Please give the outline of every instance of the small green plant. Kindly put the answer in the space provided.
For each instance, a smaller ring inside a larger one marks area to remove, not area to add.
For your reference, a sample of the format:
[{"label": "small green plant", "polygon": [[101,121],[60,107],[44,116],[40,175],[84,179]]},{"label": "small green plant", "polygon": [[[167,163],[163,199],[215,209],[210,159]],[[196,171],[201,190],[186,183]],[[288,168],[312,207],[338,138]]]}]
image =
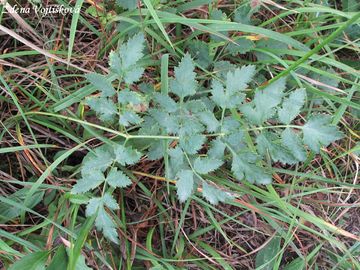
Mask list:
[{"label": "small green plant", "polygon": [[[142,84],[139,91],[133,91],[131,85],[139,81],[145,70],[138,63],[142,59],[145,41],[143,34],[137,34],[122,45],[119,51],[111,52],[109,62],[111,73],[107,76],[94,73],[86,76],[89,82],[100,90],[100,94],[85,100],[103,123],[119,131],[118,133],[124,140],[96,148],[86,156],[83,162],[81,172],[82,177],[72,189],[72,193],[77,194],[89,192],[101,186],[101,192],[87,201],[86,216],[96,215],[96,226],[109,240],[118,243],[115,223],[106,209],[115,210],[120,208],[111,194],[117,188],[124,188],[132,183],[124,171],[125,166],[136,164],[142,157],[152,160],[165,159],[165,177],[176,180],[177,195],[181,202],[187,201],[198,187],[202,187],[202,195],[212,204],[223,202],[232,197],[231,193],[209,180],[207,176],[224,166],[230,166],[235,179],[258,184],[270,184],[272,180],[272,169],[268,164],[275,162],[292,165],[306,160],[308,151],[319,153],[321,147],[327,145],[343,136],[336,126],[331,125],[331,117],[320,113],[298,117],[306,103],[306,89],[298,89],[286,92],[286,78],[281,78],[261,89],[256,89],[251,101],[246,100],[248,89],[256,75],[256,67],[251,65],[239,67],[228,65],[229,70],[216,73],[209,89],[203,88],[196,79],[195,67],[190,55],[186,54],[174,70],[174,77],[169,80],[169,91],[149,91],[147,86]],[[152,141],[145,154],[128,144],[134,139],[147,139]],[[115,81],[118,87],[114,89]]]}]

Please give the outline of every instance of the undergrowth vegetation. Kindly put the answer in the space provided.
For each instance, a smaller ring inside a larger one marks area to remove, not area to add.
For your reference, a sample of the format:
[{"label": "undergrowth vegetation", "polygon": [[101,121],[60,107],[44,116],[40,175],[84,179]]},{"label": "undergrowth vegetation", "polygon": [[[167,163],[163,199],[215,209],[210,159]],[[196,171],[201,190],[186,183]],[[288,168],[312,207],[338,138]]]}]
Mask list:
[{"label": "undergrowth vegetation", "polygon": [[[130,0],[103,1],[79,0],[74,2],[58,0],[47,3],[35,1],[3,2],[0,6],[0,109],[0,269],[7,269],[254,269],[360,269],[359,153],[359,84],[360,5],[355,1],[225,1],[203,0],[186,1]],[[51,6],[67,8],[68,13],[41,13],[41,9]]]}]

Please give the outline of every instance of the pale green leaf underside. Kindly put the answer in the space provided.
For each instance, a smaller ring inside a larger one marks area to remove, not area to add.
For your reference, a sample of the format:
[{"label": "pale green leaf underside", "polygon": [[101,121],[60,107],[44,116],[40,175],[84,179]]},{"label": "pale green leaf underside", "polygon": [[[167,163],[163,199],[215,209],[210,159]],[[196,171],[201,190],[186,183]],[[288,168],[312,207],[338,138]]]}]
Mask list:
[{"label": "pale green leaf underside", "polygon": [[186,166],[184,154],[181,148],[179,147],[175,147],[177,148],[172,148],[168,150],[169,160],[169,177],[173,178],[174,177],[175,177],[178,172],[183,169],[187,167]]},{"label": "pale green leaf underside", "polygon": [[181,147],[186,153],[191,154],[196,154],[201,148],[206,139],[207,138],[203,135],[197,134],[194,135],[186,136],[180,138],[180,145]]},{"label": "pale green leaf underside", "polygon": [[332,142],[342,138],[344,134],[338,130],[336,126],[331,125],[331,117],[327,115],[313,115],[303,127],[304,138],[304,143],[308,145],[311,150],[317,153],[320,151],[320,147],[329,145]]},{"label": "pale green leaf underside", "polygon": [[222,140],[218,138],[210,142],[210,148],[208,152],[208,156],[211,158],[218,159],[223,159],[224,157],[224,152],[226,147],[225,144],[221,141]]},{"label": "pale green leaf underside", "polygon": [[128,90],[130,89],[125,89],[121,91],[120,91],[118,95],[118,101],[119,103],[124,105],[125,104],[137,105],[142,103],[143,100],[142,99],[141,95],[133,91]]},{"label": "pale green leaf underside", "polygon": [[240,154],[233,157],[232,166],[231,170],[232,170],[235,176],[238,180],[242,180],[245,179],[251,183],[264,184],[270,184],[272,180],[272,179],[271,175],[265,172],[264,168],[260,167],[253,163],[255,162],[254,157],[252,154]]},{"label": "pale green leaf underside", "polygon": [[[236,81],[234,82],[229,82],[227,81],[227,86],[225,89],[222,84],[222,83],[216,80],[215,79],[212,83],[212,88],[211,92],[212,96],[212,100],[220,107],[224,109],[227,108],[231,109],[236,107],[242,103],[244,101],[245,95],[244,93],[240,91],[236,91],[234,87],[235,87]],[[229,71],[227,75],[227,80],[235,75],[233,73]]]},{"label": "pale green leaf underside", "polygon": [[114,149],[115,156],[115,161],[124,166],[126,165],[130,165],[134,164],[140,160],[142,154],[135,149],[134,149],[131,147],[126,147],[122,145],[117,145]]},{"label": "pale green leaf underside", "polygon": [[122,68],[125,72],[126,71],[130,69],[144,56],[143,52],[145,45],[144,35],[141,33],[139,33],[130,38],[127,42],[120,47],[119,53],[121,60]]},{"label": "pale green leaf underside", "polygon": [[178,104],[171,98],[167,95],[158,93],[155,93],[154,98],[154,99],[167,113],[171,113],[176,112],[178,108]]},{"label": "pale green leaf underside", "polygon": [[96,73],[90,73],[86,75],[87,80],[91,82],[96,88],[97,89],[101,91],[101,96],[104,97],[109,97],[114,95],[115,94],[115,90],[110,81],[104,76],[100,74]]},{"label": "pale green leaf underside", "polygon": [[132,182],[131,182],[130,178],[116,168],[113,168],[109,173],[106,179],[107,183],[111,186],[116,188],[117,187],[125,187],[129,185],[131,185]]},{"label": "pale green leaf underside", "polygon": [[282,143],[291,153],[298,161],[304,161],[306,158],[306,152],[302,142],[300,138],[295,132],[288,128],[282,132],[281,137]]},{"label": "pale green leaf underside", "polygon": [[190,170],[181,170],[177,175],[178,180],[176,181],[177,193],[179,200],[182,202],[186,201],[191,195],[193,191],[194,183],[194,179],[193,172]]},{"label": "pale green leaf underside", "polygon": [[88,174],[83,174],[82,178],[78,180],[76,184],[72,188],[71,192],[75,194],[84,193],[93,189],[97,187],[104,182],[105,178],[103,174],[98,170],[92,170],[87,173]]},{"label": "pale green leaf underside", "polygon": [[196,74],[194,71],[194,65],[192,60],[189,54],[186,54],[182,59],[178,67],[175,67],[174,71],[175,73],[175,78],[170,81],[170,88],[172,92],[181,98],[192,95],[196,93],[197,86],[197,82],[195,79]]},{"label": "pale green leaf underside", "polygon": [[201,122],[206,126],[206,130],[210,133],[214,132],[220,127],[220,123],[219,122],[216,118],[212,112],[208,111],[203,111],[205,112],[200,112],[198,115]]},{"label": "pale green leaf underside", "polygon": [[145,46],[145,39],[143,33],[138,33],[132,37],[125,43],[121,45],[118,52],[116,51],[111,52],[109,56],[109,61],[110,69],[126,82],[126,84],[131,84],[139,80],[144,72],[144,68],[140,67],[138,64],[138,62],[144,55],[143,51]]},{"label": "pale green leaf underside", "polygon": [[205,182],[204,181],[202,188],[202,193],[203,195],[211,204],[216,205],[220,202],[224,202],[229,199],[233,197],[228,193],[210,185]]},{"label": "pale green leaf underside", "polygon": [[112,121],[114,120],[117,113],[117,109],[114,103],[111,99],[107,98],[99,97],[91,97],[86,99],[87,104],[91,107],[91,109],[95,111],[101,120],[106,121],[104,122]]},{"label": "pale green leaf underside", "polygon": [[116,210],[120,208],[111,195],[106,192],[103,197],[97,197],[90,199],[86,208],[86,216],[91,216],[96,215],[95,224],[98,230],[102,231],[105,237],[111,241],[117,244],[119,243],[116,230],[116,226],[114,222],[110,216],[107,212],[104,207],[105,206],[112,210]]},{"label": "pale green leaf underside", "polygon": [[257,148],[259,153],[264,156],[267,154],[271,155],[272,160],[276,162],[280,162],[284,164],[293,164],[297,163],[297,161],[290,151],[280,143],[279,138],[276,137],[276,135],[270,133],[264,132],[258,136],[256,140],[257,144]]},{"label": "pale green leaf underside", "polygon": [[285,89],[285,78],[282,78],[266,87],[265,89],[256,91],[253,101],[242,106],[240,109],[247,119],[254,124],[260,125],[264,122],[272,117],[276,112],[275,108],[280,104],[283,96],[283,92]]},{"label": "pale green leaf underside", "polygon": [[279,120],[283,123],[286,124],[290,124],[290,123],[300,112],[300,111],[304,104],[306,96],[306,92],[305,89],[297,89],[290,94],[288,98],[287,98],[283,101],[282,106],[278,111]]},{"label": "pale green leaf underside", "polygon": [[112,162],[114,158],[111,147],[98,147],[92,152],[88,153],[86,157],[84,159],[82,165],[82,173],[85,174],[89,173],[87,172],[98,171],[104,171],[109,167]]},{"label": "pale green leaf underside", "polygon": [[208,157],[202,158],[198,157],[195,161],[194,164],[194,168],[198,173],[203,174],[207,174],[214,171],[220,167],[223,163],[223,161],[216,159],[210,158],[206,158]]},{"label": "pale green leaf underside", "polygon": [[119,122],[119,124],[125,127],[129,127],[128,126],[140,124],[143,120],[138,114],[133,111],[129,110],[125,110],[127,111],[123,111],[120,115]]}]

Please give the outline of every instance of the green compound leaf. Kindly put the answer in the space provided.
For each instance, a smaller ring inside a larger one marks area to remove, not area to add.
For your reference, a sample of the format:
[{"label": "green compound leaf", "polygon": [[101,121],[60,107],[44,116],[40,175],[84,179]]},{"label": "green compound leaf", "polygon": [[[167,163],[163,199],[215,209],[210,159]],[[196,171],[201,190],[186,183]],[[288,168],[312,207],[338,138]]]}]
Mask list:
[{"label": "green compound leaf", "polygon": [[211,141],[210,144],[210,148],[208,152],[208,156],[213,159],[223,159],[224,157],[224,153],[226,146],[219,137],[216,139]]},{"label": "green compound leaf", "polygon": [[104,203],[108,208],[112,210],[116,210],[120,208],[119,207],[117,203],[113,197],[108,193],[105,193],[103,197],[102,198],[102,199]]},{"label": "green compound leaf", "polygon": [[[105,122],[114,122],[116,116],[121,112],[119,120],[119,124],[125,127],[141,124],[142,120],[138,114],[137,116],[138,108],[135,106],[141,106],[144,101],[141,95],[128,89],[119,92],[118,97],[118,103],[122,105],[118,107],[114,104],[113,99],[108,98],[115,95],[115,90],[112,85],[104,75],[93,73],[86,76],[91,83],[97,88],[102,91],[101,97],[91,97],[86,99],[87,104],[95,111],[100,119]],[[119,83],[123,81],[128,85],[138,81],[144,72],[144,68],[138,66],[138,62],[144,55],[143,53],[145,40],[143,34],[140,33],[135,35],[122,45],[119,51],[112,51],[109,56],[109,61],[110,69],[117,77]]]},{"label": "green compound leaf", "polygon": [[140,80],[140,79],[144,72],[144,68],[139,67],[135,67],[130,70],[129,70],[125,73],[124,78],[125,83],[130,84],[134,83]]},{"label": "green compound leaf", "polygon": [[206,200],[208,200],[211,204],[216,205],[220,202],[224,202],[227,200],[232,198],[232,196],[228,193],[208,184],[205,182],[204,181],[202,188],[202,193]]},{"label": "green compound leaf", "polygon": [[244,54],[250,51],[255,47],[254,42],[250,40],[243,38],[241,38],[237,40],[236,39],[235,44],[230,42],[226,48],[226,50],[234,56],[235,56],[238,54]]},{"label": "green compound leaf", "polygon": [[294,164],[298,162],[288,149],[283,146],[275,134],[267,132],[264,132],[258,136],[256,140],[257,144],[257,148],[260,154],[264,156],[268,153],[275,162],[280,162],[284,164]]},{"label": "green compound leaf", "polygon": [[110,81],[104,76],[100,74],[95,73],[91,73],[86,75],[85,76],[90,83],[95,86],[95,88],[101,91],[101,96],[104,97],[109,97],[114,95],[115,94],[115,90]]},{"label": "green compound leaf", "polygon": [[187,168],[185,161],[184,154],[180,147],[178,147],[174,148],[168,149],[169,161],[169,172],[170,176],[168,177],[174,178],[179,171],[183,169]]},{"label": "green compound leaf", "polygon": [[119,75],[127,84],[131,84],[139,80],[143,73],[144,69],[138,66],[138,61],[144,56],[143,52],[145,45],[145,39],[143,34],[139,33],[130,38],[127,42],[122,45],[118,53],[116,52],[111,52],[109,56],[109,63],[111,71]]},{"label": "green compound leaf", "polygon": [[251,183],[264,184],[270,184],[272,180],[271,175],[265,172],[263,168],[258,166],[254,164],[257,160],[256,156],[251,153],[241,153],[233,156],[232,167],[231,169],[237,179],[240,180],[245,179]]},{"label": "green compound leaf", "polygon": [[122,171],[120,171],[116,168],[112,168],[106,178],[106,182],[111,186],[115,188],[118,187],[123,187],[121,188],[128,186],[132,183],[129,177],[125,175]]},{"label": "green compound leaf", "polygon": [[194,59],[197,64],[203,68],[207,68],[212,62],[213,58],[210,54],[210,49],[208,43],[202,41],[196,40],[194,41],[190,41],[188,45],[188,48],[191,55]]},{"label": "green compound leaf", "polygon": [[110,145],[105,145],[95,149],[87,154],[83,160],[82,167],[81,171],[82,177],[72,188],[71,193],[75,194],[84,193],[93,189],[99,186],[105,181],[105,177],[103,173],[113,162],[115,157],[112,149]]},{"label": "green compound leaf", "polygon": [[162,94],[158,93],[155,93],[154,96],[154,101],[159,104],[159,105],[165,112],[169,113],[173,113],[177,111],[178,109],[178,104],[171,98],[167,95]]},{"label": "green compound leaf", "polygon": [[[210,19],[213,20],[226,21],[227,19],[227,15],[219,9],[212,9],[211,13],[209,14]],[[214,34],[210,34],[210,37],[212,41],[219,42],[223,41],[223,37]],[[218,32],[226,37],[230,34],[226,31],[225,31]]]},{"label": "green compound leaf", "polygon": [[308,121],[303,127],[303,131],[304,137],[303,136],[304,143],[308,145],[310,149],[316,153],[320,153],[320,147],[327,146],[332,142],[343,138],[343,133],[339,131],[337,127],[331,124],[331,117],[328,115],[322,115],[318,114],[320,115],[315,115],[311,117]]},{"label": "green compound leaf", "polygon": [[266,87],[265,89],[256,91],[253,101],[244,105],[240,109],[249,121],[255,124],[260,125],[274,115],[276,110],[275,109],[281,102],[283,96],[283,92],[285,89],[285,78],[282,78]]},{"label": "green compound leaf", "polygon": [[220,126],[220,124],[212,112],[208,111],[204,111],[197,114],[199,118],[199,119],[206,127],[207,132],[212,133],[216,131]]},{"label": "green compound leaf", "polygon": [[197,82],[195,79],[196,73],[194,72],[194,68],[195,68],[192,60],[189,54],[185,54],[185,55],[182,59],[178,67],[175,67],[174,71],[175,75],[175,78],[170,81],[170,87],[171,91],[182,99],[187,96],[194,95],[196,92],[197,86]]},{"label": "green compound leaf", "polygon": [[183,114],[178,116],[179,128],[179,132],[177,133],[181,136],[186,136],[204,132],[205,128],[203,124],[199,121],[198,113],[193,113],[189,111],[185,111]]},{"label": "green compound leaf", "polygon": [[224,139],[226,142],[228,144],[237,152],[241,151],[245,146],[244,141],[244,132],[240,129],[236,131],[235,131],[224,137]]},{"label": "green compound leaf", "polygon": [[300,138],[295,132],[288,128],[282,132],[281,137],[282,143],[298,161],[304,161],[306,158],[306,152],[302,142]]},{"label": "green compound leaf", "polygon": [[242,5],[238,8],[236,10],[234,14],[234,21],[243,24],[252,25],[251,18],[251,17],[255,10],[251,8],[250,4],[244,4],[246,5]]},{"label": "green compound leaf", "polygon": [[[285,54],[284,50],[285,52],[288,48],[288,45],[284,43],[274,39],[270,39],[264,40],[266,39],[262,39],[256,43],[256,48],[262,49],[263,50],[268,51],[277,56],[281,57]],[[267,54],[262,52],[257,51],[256,50],[255,55],[259,61],[265,61],[274,60],[271,56]]]},{"label": "green compound leaf", "polygon": [[223,161],[217,159],[207,158],[201,158],[199,157],[195,160],[194,165],[194,170],[201,174],[207,174],[214,171],[220,167],[223,163]]},{"label": "green compound leaf", "polygon": [[290,94],[288,98],[284,99],[282,106],[278,111],[279,120],[283,123],[286,124],[290,124],[290,123],[299,113],[305,102],[306,96],[306,90],[301,88],[296,90]]},{"label": "green compound leaf", "polygon": [[176,115],[170,114],[166,112],[159,110],[153,109],[149,111],[150,114],[157,124],[163,128],[168,133],[177,134],[179,129],[179,125],[178,116]]},{"label": "green compound leaf", "polygon": [[115,161],[124,166],[127,165],[131,165],[137,163],[140,159],[142,155],[141,153],[131,147],[126,147],[122,145],[117,145],[114,149],[115,156]]},{"label": "green compound leaf", "polygon": [[181,202],[185,202],[191,195],[193,191],[194,187],[194,176],[192,171],[190,170],[183,170],[177,173],[177,177],[176,185],[177,189],[177,194]]},{"label": "green compound leaf", "polygon": [[94,110],[102,121],[107,122],[114,121],[115,117],[117,113],[117,109],[115,105],[111,99],[100,97],[91,97],[86,99],[86,103],[90,106],[92,110]]},{"label": "green compound leaf", "polygon": [[96,226],[98,230],[102,231],[105,237],[116,244],[119,244],[119,242],[116,229],[114,222],[104,208],[105,207],[100,207],[95,222],[95,226]]},{"label": "green compound leaf", "polygon": [[[160,129],[161,129],[160,125],[152,116],[148,115],[147,115],[142,119],[144,120],[141,124],[141,126],[139,130],[139,135],[148,135],[150,134],[155,135],[160,134]],[[149,111],[151,111],[150,109]]]},{"label": "green compound leaf", "polygon": [[180,145],[181,147],[186,153],[191,154],[196,154],[202,147],[202,146],[207,138],[203,135],[199,134],[194,134],[196,135],[185,136],[181,136],[179,142],[180,140]]},{"label": "green compound leaf", "polygon": [[76,184],[72,187],[71,193],[75,194],[84,193],[93,189],[97,187],[105,181],[105,179],[104,174],[100,171],[96,170],[92,170],[85,174],[83,172],[83,174],[82,178],[78,180]]},{"label": "green compound leaf", "polygon": [[119,55],[118,52],[114,51],[111,51],[109,55],[109,63],[110,69],[112,72],[121,76],[123,71],[121,60]]},{"label": "green compound leaf", "polygon": [[159,159],[163,157],[166,150],[166,145],[168,144],[163,141],[159,140],[158,141],[152,142],[148,150],[148,152],[147,156],[149,160],[155,160]]},{"label": "green compound leaf", "polygon": [[119,124],[125,127],[131,126],[132,125],[136,125],[140,124],[143,120],[140,116],[133,111],[129,110],[125,110],[127,111],[122,112],[119,119]]},{"label": "green compound leaf", "polygon": [[86,216],[88,217],[93,215],[96,214],[97,211],[99,206],[103,203],[101,197],[95,197],[91,199],[88,202],[86,209]]},{"label": "green compound leaf", "polygon": [[[169,90],[165,79],[161,94],[154,90],[154,87],[143,84],[135,91],[139,87],[129,85],[140,79],[144,69],[138,65],[143,53],[145,40],[143,34],[137,34],[121,46],[120,50],[111,52],[109,58],[110,68],[118,83],[117,98],[111,83],[106,77],[98,74],[88,75],[88,80],[101,91],[100,97],[90,97],[87,102],[105,124],[111,124],[111,128],[129,134],[127,141],[134,135],[144,135],[145,143],[139,147],[148,147],[145,157],[149,160],[156,160],[165,156],[166,177],[177,180],[176,184],[178,199],[183,202],[190,198],[197,184],[202,183],[204,198],[213,204],[224,202],[231,196],[220,188],[204,181],[201,177],[227,165],[229,160],[228,151],[232,154],[231,170],[237,179],[259,184],[270,184],[273,176],[260,164],[271,161],[287,164],[294,164],[306,160],[305,143],[312,150],[318,153],[320,148],[343,136],[332,124],[329,117],[322,115],[313,116],[304,126],[290,126],[291,122],[300,114],[306,100],[306,90],[298,89],[285,96],[286,79],[282,78],[262,89],[256,91],[251,102],[244,103],[249,85],[262,84],[266,79],[266,74],[262,73],[255,77],[255,66],[237,66],[225,61],[214,63],[213,73],[217,79],[212,80],[211,89],[206,88],[206,82],[199,88],[193,61],[187,53],[174,70],[174,78],[170,79]],[[96,225],[111,242],[119,243],[115,223],[109,211],[118,209],[118,205],[107,191],[128,186],[132,183],[129,177],[116,167],[132,165],[139,161],[142,154],[132,147],[117,144],[106,148],[100,147],[83,159],[82,177],[72,189],[71,193],[84,193],[96,188],[106,181],[104,197],[87,200],[86,215],[96,215]],[[195,57],[198,64],[211,65],[210,47],[203,42],[193,42],[190,51]],[[211,14],[221,20],[225,14],[217,10]],[[244,113],[238,117],[233,116],[236,109]],[[294,131],[298,129],[303,131],[303,139]],[[282,131],[283,125],[278,125],[278,121],[290,127]],[[166,78],[167,66],[160,75]],[[224,50],[229,52],[229,46],[225,45]],[[247,9],[243,11],[248,14],[253,11]],[[273,41],[267,46],[272,49]],[[248,41],[242,38],[236,41]],[[245,45],[253,46],[252,42]],[[257,149],[259,156],[254,153]],[[173,143],[178,146],[172,148]],[[213,40],[218,39],[212,35]]]},{"label": "green compound leaf", "polygon": [[221,80],[226,81],[226,77],[228,72],[230,71],[234,71],[237,67],[237,66],[232,64],[228,61],[221,61],[214,63],[214,67],[213,71]]},{"label": "green compound leaf", "polygon": [[111,241],[117,244],[119,243],[119,239],[118,239],[116,230],[116,226],[114,222],[110,216],[106,211],[104,207],[105,206],[112,210],[117,210],[119,207],[115,200],[106,192],[103,197],[97,197],[90,199],[86,208],[86,216],[88,217],[92,216],[96,214],[95,225],[98,230],[102,231],[105,237]]},{"label": "green compound leaf", "polygon": [[226,90],[219,81],[215,80],[212,85],[212,91],[211,89],[212,97],[213,101],[219,106],[224,109],[227,108],[235,108],[243,102],[245,95],[242,91],[244,91],[255,74],[255,66],[243,66],[242,68],[238,68],[233,71],[229,71],[226,76]]},{"label": "green compound leaf", "polygon": [[114,156],[113,152],[111,147],[106,145],[106,146],[99,147],[93,150],[93,152],[89,152],[84,159],[82,165],[82,174],[86,174],[95,171],[100,171],[102,172],[106,170],[111,164],[113,162]]},{"label": "green compound leaf", "polygon": [[237,92],[245,90],[248,86],[248,83],[251,81],[255,74],[256,70],[254,65],[247,65],[249,66],[244,66],[240,68],[235,69],[235,71],[227,73],[226,87],[226,91],[231,95],[236,94]]},{"label": "green compound leaf", "polygon": [[120,91],[118,95],[118,101],[120,104],[127,105],[125,104],[137,105],[141,104],[143,101],[141,95],[133,91],[128,90],[130,89],[127,89]]},{"label": "green compound leaf", "polygon": [[116,244],[119,244],[119,242],[117,234],[115,225],[113,221],[109,215],[103,207],[100,207],[95,222],[95,224],[98,230],[102,231],[105,237]]},{"label": "green compound leaf", "polygon": [[145,45],[145,41],[143,33],[139,33],[130,38],[126,43],[121,46],[119,53],[121,60],[122,68],[125,70],[131,69],[134,65],[136,65],[139,60],[144,56],[143,52]]},{"label": "green compound leaf", "polygon": [[[230,97],[229,96],[226,92],[223,86],[220,81],[215,80],[212,84],[212,88],[211,92],[212,94],[212,98],[216,105],[220,106],[222,108],[226,108],[230,105],[229,102]],[[235,100],[239,103],[241,103],[243,100],[244,96],[242,95]]]}]

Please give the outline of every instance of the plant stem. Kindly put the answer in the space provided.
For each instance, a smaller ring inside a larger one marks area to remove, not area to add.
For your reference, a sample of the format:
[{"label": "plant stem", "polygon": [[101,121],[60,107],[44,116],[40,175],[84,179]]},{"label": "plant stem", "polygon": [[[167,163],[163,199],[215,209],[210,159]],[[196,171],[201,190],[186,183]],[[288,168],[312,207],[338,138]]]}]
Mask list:
[{"label": "plant stem", "polygon": [[[163,135],[134,135],[128,134],[114,130],[88,122],[74,118],[62,115],[50,113],[42,112],[37,112],[34,111],[25,113],[23,114],[27,115],[40,115],[51,116],[77,122],[77,123],[93,127],[122,137],[127,140],[134,139],[162,139],[166,140],[168,139],[175,140],[179,140],[180,138],[179,136]],[[302,129],[302,126],[292,125],[279,125],[275,126],[270,126],[251,128],[245,130],[249,131],[278,128],[291,128]],[[221,133],[207,134],[204,136],[209,137],[225,136],[227,134],[221,132]]]}]

